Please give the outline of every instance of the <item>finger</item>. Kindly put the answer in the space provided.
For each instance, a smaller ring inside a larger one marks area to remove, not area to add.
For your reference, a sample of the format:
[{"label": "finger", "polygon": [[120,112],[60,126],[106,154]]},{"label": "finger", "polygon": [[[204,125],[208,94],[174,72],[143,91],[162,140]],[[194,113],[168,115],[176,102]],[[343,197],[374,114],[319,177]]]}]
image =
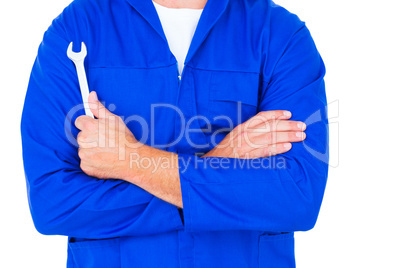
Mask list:
[{"label": "finger", "polygon": [[264,122],[252,128],[248,128],[247,130],[250,134],[251,136],[260,135],[265,133],[274,132],[299,131],[304,131],[306,128],[306,124],[300,121],[280,120],[273,120],[265,122]]},{"label": "finger", "polygon": [[81,161],[85,158],[84,148],[78,148],[78,155]]},{"label": "finger", "polygon": [[113,115],[98,99],[97,95],[95,91],[93,91],[89,94],[88,101],[89,105],[92,113],[93,113],[95,117],[100,118],[106,118],[109,116]]},{"label": "finger", "polygon": [[268,139],[270,144],[293,142],[300,142],[306,139],[306,133],[304,132],[275,132],[267,135],[268,136],[267,139]]},{"label": "finger", "polygon": [[276,120],[280,119],[285,120],[290,118],[292,114],[288,111],[284,110],[274,110],[272,111],[264,111],[259,113],[253,117],[248,120],[248,121],[244,123],[245,126],[250,127],[255,127],[255,126],[268,121],[272,120]]},{"label": "finger", "polygon": [[268,157],[280,154],[282,154],[289,151],[292,147],[292,143],[279,143],[281,144],[269,145],[266,147],[256,149],[252,150],[248,155],[248,158],[253,159],[264,157]]},{"label": "finger", "polygon": [[75,126],[80,130],[88,129],[92,127],[92,122],[94,119],[88,116],[84,115],[80,116],[75,120]]},{"label": "finger", "polygon": [[89,136],[89,137],[82,131],[78,133],[77,138],[77,142],[80,150],[80,148],[83,148],[88,149],[97,147],[98,145],[96,138],[92,137],[94,136]]},{"label": "finger", "polygon": [[297,132],[292,131],[288,132],[271,132],[263,135],[253,136],[244,136],[244,140],[247,145],[248,146],[252,148],[257,148],[268,144],[271,145],[279,143],[298,142],[299,142],[303,141],[306,137],[306,136],[305,132]]}]

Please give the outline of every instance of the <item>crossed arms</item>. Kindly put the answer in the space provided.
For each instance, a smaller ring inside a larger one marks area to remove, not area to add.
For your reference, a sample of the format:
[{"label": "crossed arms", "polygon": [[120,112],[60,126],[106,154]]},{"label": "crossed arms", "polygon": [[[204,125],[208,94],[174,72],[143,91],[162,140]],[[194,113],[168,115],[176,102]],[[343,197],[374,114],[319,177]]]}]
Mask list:
[{"label": "crossed arms", "polygon": [[[138,142],[121,118],[108,111],[98,99],[96,93],[92,91],[88,101],[97,120],[84,115],[77,118],[75,124],[77,128],[81,130],[78,135],[77,140],[80,147],[78,153],[81,160],[80,167],[87,175],[102,179],[120,179],[136,185],[157,197],[183,209],[179,172],[178,155],[151,147]],[[279,111],[262,112],[237,127],[219,144],[203,157],[219,157],[251,159],[272,156],[289,151],[291,147],[291,142],[299,142],[305,139],[306,123],[288,120],[292,114],[288,111]],[[133,154],[141,158],[147,158],[146,162],[151,165],[129,165]],[[151,166],[161,162],[161,159],[167,162],[163,165]],[[123,159],[119,158],[121,152],[125,153]]]},{"label": "crossed arms", "polygon": [[[219,145],[202,157],[182,153],[174,154],[140,144],[117,117],[103,108],[92,93],[89,100],[97,120],[82,116],[74,122],[78,129],[72,129],[73,136],[77,136],[79,151],[69,140],[61,123],[65,120],[69,107],[73,107],[80,98],[79,91],[65,90],[78,87],[74,82],[76,74],[67,57],[60,57],[59,53],[64,53],[69,42],[51,31],[46,34],[33,69],[24,108],[21,125],[24,162],[31,212],[36,227],[41,233],[64,235],[97,239],[120,236],[145,235],[182,229],[190,231],[237,230],[297,231],[311,229],[316,222],[326,183],[328,162],[309,152],[327,152],[327,126],[325,116],[326,101],[323,79],[325,68],[307,29],[302,27],[290,41],[284,53],[278,61],[271,77],[263,82],[264,93],[261,97],[258,116],[236,127]],[[276,160],[280,157],[286,160],[286,169],[266,169],[258,166],[250,169],[235,168],[236,163],[246,164],[258,157]],[[168,159],[162,168],[142,168],[138,165],[132,166],[127,161],[132,154],[152,160]],[[125,161],[119,161],[115,151],[118,146],[102,148],[95,143],[109,143],[121,136],[132,145],[124,150],[128,155]],[[100,131],[108,125],[110,119],[120,126],[111,137]],[[307,139],[303,133],[305,127],[302,122],[318,112],[322,118],[311,125],[307,122]],[[222,169],[203,164],[216,159],[225,159],[228,168]],[[184,226],[176,208],[183,207]],[[284,109],[291,109],[293,122],[284,113]],[[181,163],[183,159],[187,164],[185,169]],[[258,149],[248,145],[257,144]],[[292,147],[284,147],[290,143]]]}]

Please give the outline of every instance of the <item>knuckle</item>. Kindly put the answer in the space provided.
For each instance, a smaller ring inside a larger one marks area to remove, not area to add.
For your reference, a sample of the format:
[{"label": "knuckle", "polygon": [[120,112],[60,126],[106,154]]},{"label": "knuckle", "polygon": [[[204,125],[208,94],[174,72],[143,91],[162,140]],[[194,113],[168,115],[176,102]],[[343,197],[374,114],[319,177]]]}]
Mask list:
[{"label": "knuckle", "polygon": [[276,146],[274,146],[276,145],[272,146],[266,149],[264,153],[265,153],[266,156],[271,156],[276,155],[277,149],[276,151]]},{"label": "knuckle", "polygon": [[254,116],[250,119],[250,122],[255,123],[256,123],[267,120],[266,118],[268,117],[263,113],[265,112],[260,112]]},{"label": "knuckle", "polygon": [[237,136],[242,132],[242,128],[243,128],[242,124],[238,125],[227,135],[229,135],[233,138]]},{"label": "knuckle", "polygon": [[281,132],[273,132],[271,136],[271,138],[272,142],[276,144],[277,143],[279,142],[277,141],[281,141],[283,140],[283,136]]},{"label": "knuckle", "polygon": [[118,123],[123,124],[124,124],[124,123],[123,119],[119,116],[117,116],[113,115],[113,116]]},{"label": "knuckle", "polygon": [[276,131],[280,122],[280,120],[272,120],[269,125],[272,131]]},{"label": "knuckle", "polygon": [[85,164],[82,162],[81,161],[80,167],[82,170],[83,171],[86,173],[89,173],[89,167]]},{"label": "knuckle", "polygon": [[276,118],[275,113],[274,113],[271,111],[265,111],[261,112],[261,117],[264,121],[268,121],[273,120]]},{"label": "knuckle", "polygon": [[78,144],[80,144],[84,142],[85,142],[86,137],[84,136],[83,132],[80,132],[79,134],[78,132],[77,139]]},{"label": "knuckle", "polygon": [[246,152],[246,150],[242,147],[244,146],[241,146],[237,148],[233,148],[235,149],[233,150],[235,155],[242,156],[244,156]]},{"label": "knuckle", "polygon": [[261,114],[259,115],[266,117],[271,117],[275,115],[275,112],[273,111],[261,111],[257,114]]},{"label": "knuckle", "polygon": [[265,131],[268,133],[275,131],[275,126],[274,128],[271,124],[267,124],[265,127]]},{"label": "knuckle", "polygon": [[84,159],[85,158],[85,154],[83,150],[81,148],[78,152],[78,155],[80,159]]},{"label": "knuckle", "polygon": [[233,130],[234,132],[238,132],[242,130],[244,127],[244,123],[237,125]]},{"label": "knuckle", "polygon": [[83,116],[80,116],[76,118],[75,122],[75,126],[77,126],[77,128],[80,124],[81,125],[83,118]]},{"label": "knuckle", "polygon": [[261,148],[255,151],[255,157],[257,158],[264,157],[268,156],[270,151],[268,147],[263,147],[265,148]]},{"label": "knuckle", "polygon": [[83,123],[84,128],[90,130],[92,126],[91,121],[87,120]]},{"label": "knuckle", "polygon": [[240,132],[238,137],[241,139],[243,145],[244,142],[249,140],[249,133],[246,131],[242,131]]},{"label": "knuckle", "polygon": [[99,113],[105,115],[106,115],[108,110],[102,105],[103,106],[99,107]]},{"label": "knuckle", "polygon": [[275,112],[273,111],[261,111],[259,114],[266,119],[270,120],[274,118],[275,118]]},{"label": "knuckle", "polygon": [[287,137],[289,141],[291,141],[297,139],[296,133],[294,133],[290,132],[289,134],[288,132],[288,137]]}]

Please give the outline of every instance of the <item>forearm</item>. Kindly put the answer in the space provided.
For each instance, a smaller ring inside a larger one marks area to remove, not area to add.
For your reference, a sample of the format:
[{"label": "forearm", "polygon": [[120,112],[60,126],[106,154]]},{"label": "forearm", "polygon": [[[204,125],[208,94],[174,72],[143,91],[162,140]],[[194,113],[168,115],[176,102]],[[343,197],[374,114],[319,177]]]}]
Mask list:
[{"label": "forearm", "polygon": [[[278,120],[282,118],[287,119],[292,115],[287,111],[272,111],[261,113],[235,129],[215,148],[205,155],[206,157],[257,158],[271,156],[288,151],[291,147],[289,142],[297,142],[304,139],[296,136],[297,132],[305,129],[305,125],[301,122],[285,121],[274,121],[270,123],[264,121],[274,119]],[[121,178],[140,187],[150,193],[159,198],[182,208],[182,197],[179,172],[178,159],[178,155],[176,154],[156,149],[139,143],[135,143],[137,148],[129,148],[126,155],[126,160],[123,167],[127,168],[127,172],[123,173],[119,172]],[[263,140],[262,146],[254,146],[244,141],[240,143],[237,139],[247,135],[256,143]],[[264,128],[265,131],[259,131],[260,137],[254,132],[248,133],[250,126],[252,130]],[[234,148],[235,144],[243,144],[243,147]],[[270,136],[278,136],[274,141]],[[282,131],[275,135],[275,130]],[[274,143],[279,141],[279,145]],[[284,145],[289,144],[287,148]],[[268,129],[265,128],[269,125]]]},{"label": "forearm", "polygon": [[182,208],[183,208],[178,165],[178,155],[173,153],[168,152],[144,145],[137,149],[130,151],[126,164],[128,168],[127,174],[125,180],[143,189],[157,197],[176,206]]}]

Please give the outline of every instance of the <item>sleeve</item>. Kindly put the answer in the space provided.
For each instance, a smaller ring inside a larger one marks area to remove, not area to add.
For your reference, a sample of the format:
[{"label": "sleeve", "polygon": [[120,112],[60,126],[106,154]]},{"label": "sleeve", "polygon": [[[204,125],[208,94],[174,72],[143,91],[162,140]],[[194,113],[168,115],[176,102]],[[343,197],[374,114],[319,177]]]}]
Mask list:
[{"label": "sleeve", "polygon": [[328,127],[326,109],[326,98],[324,84],[325,67],[308,30],[304,24],[292,37],[271,71],[268,67],[264,71],[264,77],[270,77],[263,82],[259,104],[259,111],[283,109],[292,111],[292,120],[303,120],[308,126],[306,131],[307,137],[304,142],[294,143],[292,149],[287,153],[271,157],[252,160],[238,159],[201,158],[191,155],[180,154],[180,176],[183,199],[183,209],[185,229],[190,231],[215,230],[263,230],[277,232],[305,231],[313,228],[316,222],[324,193],[328,171]]},{"label": "sleeve", "polygon": [[147,235],[175,230],[184,228],[176,207],[153,196],[135,185],[119,180],[100,180],[86,175],[80,168],[80,160],[77,153],[78,149],[75,139],[78,132],[74,125],[75,119],[80,115],[84,114],[83,109],[76,111],[77,105],[82,103],[77,76],[74,65],[68,58],[66,54],[69,43],[56,29],[53,24],[47,31],[41,44],[32,71],[22,114],[21,127],[24,166],[26,177],[29,205],[35,226],[40,233],[97,239],[133,235]]}]

